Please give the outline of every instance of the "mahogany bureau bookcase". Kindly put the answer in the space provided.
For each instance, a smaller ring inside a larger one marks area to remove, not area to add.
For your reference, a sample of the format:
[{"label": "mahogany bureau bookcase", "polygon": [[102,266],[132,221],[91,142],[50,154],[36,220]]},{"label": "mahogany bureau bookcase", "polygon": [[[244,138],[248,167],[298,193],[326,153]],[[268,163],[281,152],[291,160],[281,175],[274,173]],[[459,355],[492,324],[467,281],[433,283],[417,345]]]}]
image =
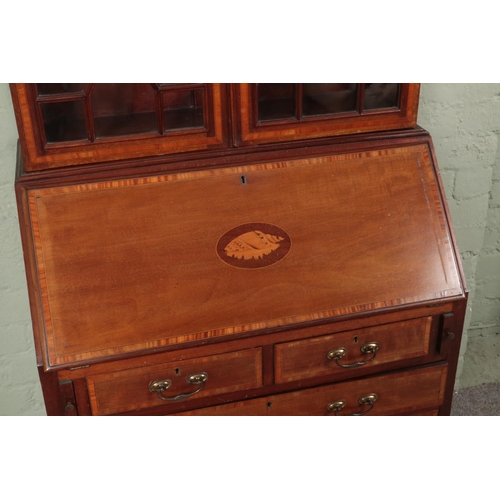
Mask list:
[{"label": "mahogany bureau bookcase", "polygon": [[39,374],[48,415],[449,415],[467,299],[467,290],[430,135],[417,125],[419,84],[10,84],[20,139],[16,187]]}]

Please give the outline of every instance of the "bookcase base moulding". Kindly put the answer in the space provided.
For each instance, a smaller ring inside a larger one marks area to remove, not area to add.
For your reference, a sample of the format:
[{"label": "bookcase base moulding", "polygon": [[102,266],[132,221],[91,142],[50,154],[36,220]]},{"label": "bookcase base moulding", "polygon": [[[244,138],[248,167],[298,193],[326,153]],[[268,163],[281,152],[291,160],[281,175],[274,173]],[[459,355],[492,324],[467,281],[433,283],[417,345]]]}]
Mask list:
[{"label": "bookcase base moulding", "polygon": [[[467,292],[430,135],[414,125],[402,130],[371,132],[339,137],[313,137],[298,141],[234,146],[223,150],[179,153],[26,171],[19,153],[16,187],[39,372],[48,415],[449,415],[467,299]],[[240,99],[237,91],[220,105],[223,110]],[[221,129],[230,134],[235,111]],[[231,138],[222,137],[220,144],[231,144]]]}]

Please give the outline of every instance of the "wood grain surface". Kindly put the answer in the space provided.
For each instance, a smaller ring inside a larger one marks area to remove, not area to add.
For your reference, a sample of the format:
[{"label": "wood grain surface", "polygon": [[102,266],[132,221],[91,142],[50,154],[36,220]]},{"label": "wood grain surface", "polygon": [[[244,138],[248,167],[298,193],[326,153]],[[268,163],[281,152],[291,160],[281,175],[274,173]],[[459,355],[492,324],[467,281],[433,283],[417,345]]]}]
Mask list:
[{"label": "wood grain surface", "polygon": [[234,84],[231,88],[232,93],[234,134],[237,146],[244,146],[271,143],[275,143],[313,138],[363,133],[377,131],[410,128],[416,126],[420,88],[420,84],[402,84],[402,92],[399,109],[370,111],[352,116],[347,113],[310,117],[303,121],[291,120],[287,123],[273,122],[258,122],[257,113],[257,100],[255,96],[255,84]]},{"label": "wood grain surface", "polygon": [[346,406],[337,416],[348,416],[368,410],[370,406],[358,404],[358,399],[368,394],[375,393],[378,398],[368,415],[382,415],[386,416],[417,412],[425,409],[436,408],[443,402],[447,368],[446,364],[407,371],[395,372],[384,375],[289,393],[205,408],[188,412],[183,412],[176,415],[235,416],[334,416],[333,412],[326,409],[329,403],[340,400],[346,400]]},{"label": "wood grain surface", "polygon": [[[60,365],[197,340],[265,329],[408,304],[424,303],[464,295],[433,167],[425,145],[288,161],[29,190],[29,206],[44,322],[43,342],[51,366]],[[245,269],[229,266],[217,256],[216,246],[221,236],[239,225],[264,222],[281,228],[290,236],[291,248],[283,259],[269,267]]]},{"label": "wood grain surface", "polygon": [[150,157],[161,155],[226,147],[227,143],[227,118],[224,110],[226,90],[224,84],[208,84],[207,121],[207,129],[199,131],[195,129],[175,132],[167,136],[155,134],[144,137],[139,134],[101,139],[92,143],[83,140],[72,143],[45,144],[43,138],[43,127],[34,97],[33,84],[11,84],[10,86],[26,171],[37,171],[68,166],[91,164],[98,162]]},{"label": "wood grain surface", "polygon": [[180,394],[191,393],[197,389],[199,385],[191,385],[186,382],[186,376],[204,371],[208,377],[201,391],[188,399],[197,399],[227,392],[233,392],[262,386],[262,360],[261,349],[257,348],[205,357],[189,359],[176,362],[121,371],[113,371],[109,373],[88,377],[88,383],[91,408],[94,415],[103,415],[162,405],[170,404],[159,398],[158,394],[149,390],[149,384],[155,380],[169,380],[173,383],[170,388],[161,394],[165,397],[174,397]]},{"label": "wood grain surface", "polygon": [[[391,362],[425,356],[430,350],[429,341],[430,337],[431,317],[402,322],[343,333],[277,344],[275,348],[275,358],[276,382],[281,383],[296,380],[303,380],[312,377],[349,371],[352,376],[360,376],[363,372],[365,366],[369,368]],[[327,358],[327,354],[332,350],[344,347],[347,354],[338,362],[343,365],[350,365],[356,363],[367,363],[361,366],[346,368],[338,365],[334,360]],[[379,347],[374,356],[368,353],[363,354],[360,350],[364,343],[377,342]]]}]

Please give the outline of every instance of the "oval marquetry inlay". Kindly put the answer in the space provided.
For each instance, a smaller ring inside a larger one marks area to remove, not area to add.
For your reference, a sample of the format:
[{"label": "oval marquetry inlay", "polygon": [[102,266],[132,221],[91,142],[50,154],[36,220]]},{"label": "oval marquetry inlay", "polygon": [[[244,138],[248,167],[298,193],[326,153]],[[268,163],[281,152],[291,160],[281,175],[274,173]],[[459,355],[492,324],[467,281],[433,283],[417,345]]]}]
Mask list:
[{"label": "oval marquetry inlay", "polygon": [[289,252],[291,245],[291,241],[289,235],[282,229],[274,225],[263,223],[248,223],[236,227],[230,230],[221,237],[217,244],[217,253],[224,262],[232,266],[242,268],[261,268],[274,264],[284,258]]}]

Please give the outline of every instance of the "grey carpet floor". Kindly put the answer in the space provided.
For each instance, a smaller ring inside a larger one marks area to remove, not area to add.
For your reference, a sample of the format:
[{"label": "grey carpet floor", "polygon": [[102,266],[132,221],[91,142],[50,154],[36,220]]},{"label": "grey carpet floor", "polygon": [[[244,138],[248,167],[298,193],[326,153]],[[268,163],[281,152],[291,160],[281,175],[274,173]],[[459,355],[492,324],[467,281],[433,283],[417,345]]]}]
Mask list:
[{"label": "grey carpet floor", "polygon": [[500,416],[500,383],[486,383],[478,386],[459,389],[454,395],[451,412],[452,416]]}]

